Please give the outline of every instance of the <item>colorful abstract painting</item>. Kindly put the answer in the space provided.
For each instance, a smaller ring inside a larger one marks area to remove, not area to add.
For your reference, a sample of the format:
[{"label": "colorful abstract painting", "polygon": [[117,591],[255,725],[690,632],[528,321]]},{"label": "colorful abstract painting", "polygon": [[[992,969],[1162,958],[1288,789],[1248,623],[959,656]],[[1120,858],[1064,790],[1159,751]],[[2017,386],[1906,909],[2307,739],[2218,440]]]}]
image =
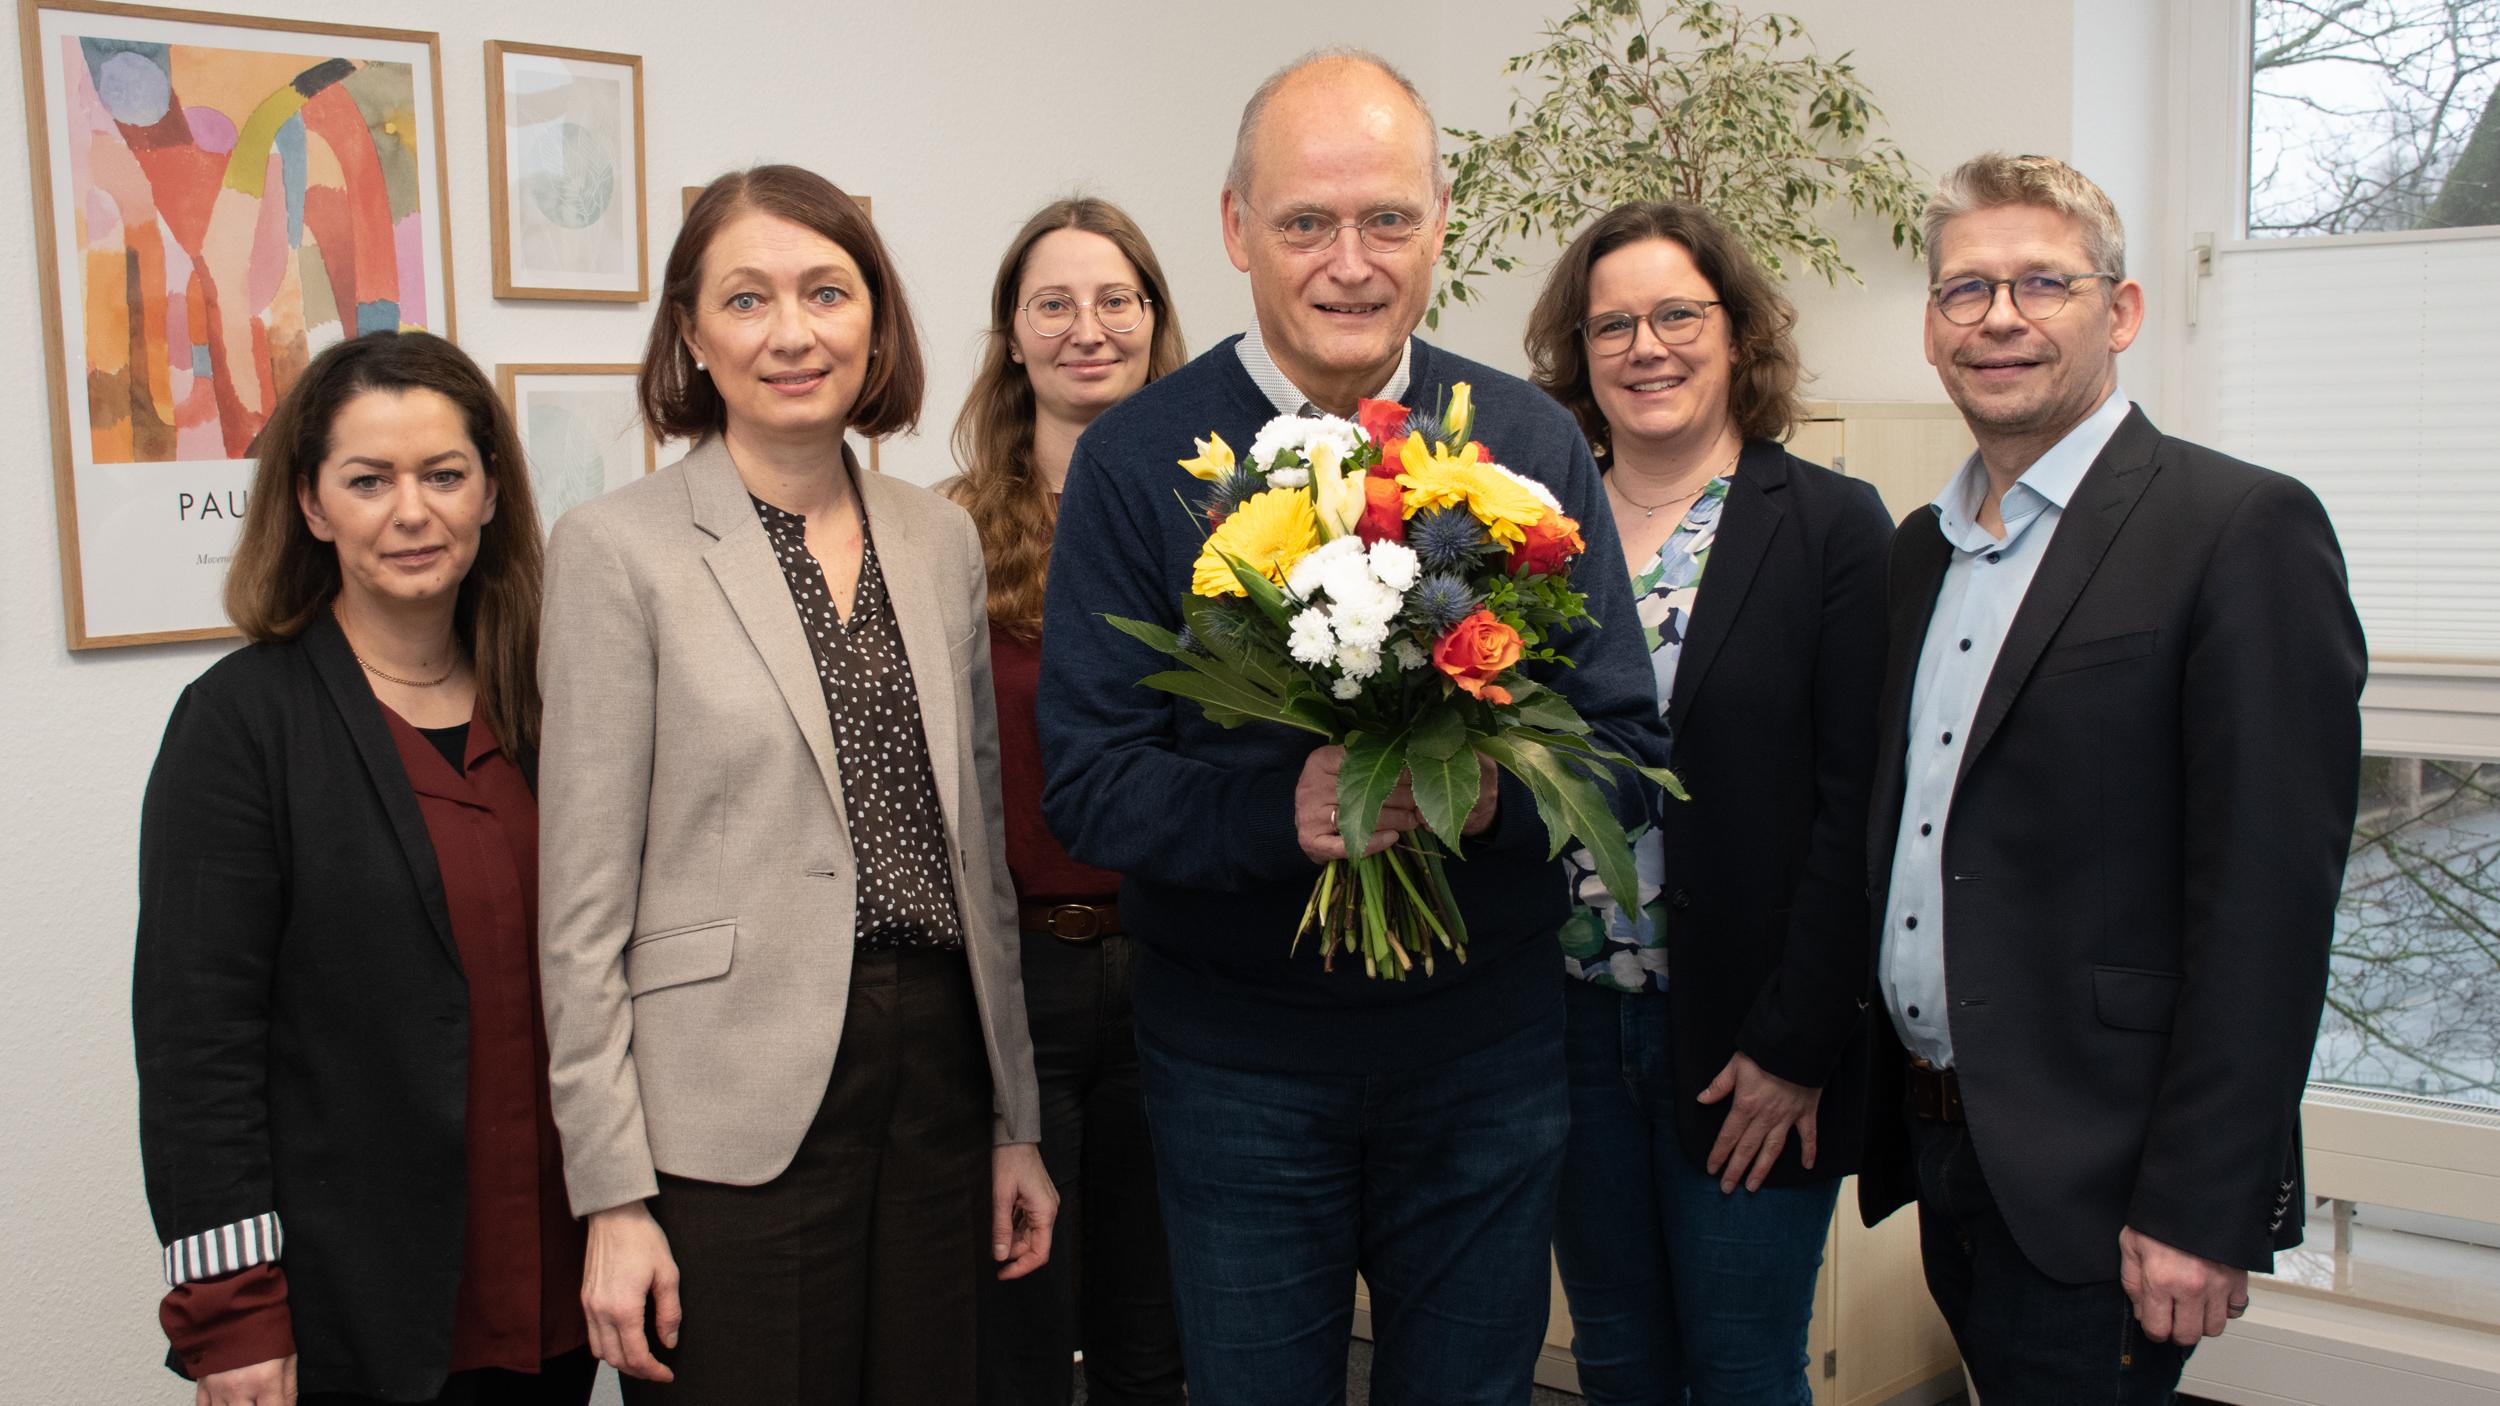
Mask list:
[{"label": "colorful abstract painting", "polygon": [[[229,543],[256,438],[281,397],[314,355],[332,343],[370,331],[449,327],[439,145],[439,102],[431,36],[171,12],[107,13],[41,8],[42,117],[50,151],[51,249],[58,310],[55,362],[68,423],[59,427],[83,532],[98,511],[174,514],[144,533],[115,532],[111,548],[150,539],[203,567],[222,567],[222,555],[202,547],[218,531]],[[202,580],[205,618],[178,620],[142,604],[132,620],[76,619],[81,582],[88,611],[113,594],[96,562],[68,562],[73,638],[216,628],[215,581]],[[153,481],[108,472],[118,467],[158,469]]]}]

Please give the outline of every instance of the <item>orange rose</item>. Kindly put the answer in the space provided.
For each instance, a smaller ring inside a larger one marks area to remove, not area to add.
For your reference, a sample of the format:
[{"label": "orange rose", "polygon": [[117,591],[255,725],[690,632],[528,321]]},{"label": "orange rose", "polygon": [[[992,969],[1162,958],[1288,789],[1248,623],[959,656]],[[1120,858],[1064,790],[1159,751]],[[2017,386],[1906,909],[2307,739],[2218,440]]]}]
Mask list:
[{"label": "orange rose", "polygon": [[1491,704],[1507,704],[1512,700],[1508,691],[1491,682],[1520,661],[1523,643],[1516,631],[1489,611],[1481,608],[1451,628],[1433,648],[1433,664],[1465,691]]},{"label": "orange rose", "polygon": [[1367,545],[1380,541],[1402,542],[1404,535],[1404,496],[1402,487],[1393,475],[1376,471],[1366,475],[1364,482],[1366,503],[1356,527],[1357,536]]},{"label": "orange rose", "polygon": [[1507,570],[1514,576],[1556,573],[1566,569],[1570,561],[1587,549],[1576,522],[1560,513],[1551,513],[1524,528],[1524,540],[1507,555]]}]

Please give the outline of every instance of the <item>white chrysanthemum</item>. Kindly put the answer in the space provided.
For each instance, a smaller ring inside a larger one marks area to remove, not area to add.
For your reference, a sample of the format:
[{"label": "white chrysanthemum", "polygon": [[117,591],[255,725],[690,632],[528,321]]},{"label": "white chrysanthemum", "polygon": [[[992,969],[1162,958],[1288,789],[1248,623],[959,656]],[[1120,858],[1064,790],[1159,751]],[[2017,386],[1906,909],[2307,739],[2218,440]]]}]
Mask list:
[{"label": "white chrysanthemum", "polygon": [[1419,558],[1414,551],[1401,543],[1383,540],[1372,544],[1367,553],[1369,567],[1373,575],[1388,589],[1402,593],[1413,585],[1419,574]]},{"label": "white chrysanthemum", "polygon": [[1249,453],[1250,461],[1263,466],[1272,465],[1280,454],[1290,452],[1308,458],[1311,444],[1324,441],[1336,447],[1340,459],[1350,456],[1359,440],[1358,428],[1351,422],[1335,416],[1307,417],[1289,414],[1271,419],[1254,438]]},{"label": "white chrysanthemum", "polygon": [[1379,649],[1375,646],[1346,643],[1339,648],[1335,657],[1336,666],[1348,679],[1367,679],[1378,673],[1382,662]]},{"label": "white chrysanthemum", "polygon": [[1319,666],[1328,663],[1336,653],[1337,641],[1326,613],[1318,609],[1307,609],[1298,613],[1291,622],[1288,644],[1292,658],[1307,665]]},{"label": "white chrysanthemum", "polygon": [[1364,648],[1376,652],[1387,641],[1391,621],[1379,615],[1335,606],[1331,611],[1331,627],[1342,646]]},{"label": "white chrysanthemum", "polygon": [[1288,467],[1270,471],[1265,480],[1270,487],[1290,489],[1297,489],[1309,486],[1311,477],[1309,469],[1301,467]]},{"label": "white chrysanthemum", "polygon": [[1359,696],[1363,690],[1363,684],[1361,680],[1350,677],[1339,677],[1331,686],[1332,695],[1339,700],[1351,700]]},{"label": "white chrysanthemum", "polygon": [[1526,488],[1531,494],[1540,500],[1549,511],[1558,513],[1562,511],[1559,501],[1546,485],[1531,477],[1496,464],[1487,465]]},{"label": "white chrysanthemum", "polygon": [[1319,568],[1320,588],[1326,592],[1332,606],[1371,601],[1385,588],[1372,574],[1358,538],[1347,537],[1334,540],[1353,543],[1353,550],[1333,555]]},{"label": "white chrysanthemum", "polygon": [[1363,548],[1358,538],[1338,538],[1323,544],[1299,558],[1287,574],[1286,589],[1298,600],[1309,601],[1326,587],[1328,574],[1334,564],[1351,560],[1360,564]]},{"label": "white chrysanthemum", "polygon": [[1412,670],[1421,668],[1427,663],[1429,657],[1424,650],[1411,639],[1401,637],[1392,645],[1392,655],[1402,669]]}]

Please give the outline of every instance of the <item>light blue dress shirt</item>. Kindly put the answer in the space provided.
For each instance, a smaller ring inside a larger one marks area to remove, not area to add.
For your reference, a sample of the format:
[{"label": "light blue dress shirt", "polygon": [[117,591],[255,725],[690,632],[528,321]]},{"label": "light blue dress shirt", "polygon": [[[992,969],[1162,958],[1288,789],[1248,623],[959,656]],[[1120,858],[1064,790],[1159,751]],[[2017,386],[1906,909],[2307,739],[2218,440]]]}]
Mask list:
[{"label": "light blue dress shirt", "polygon": [[2124,391],[2117,391],[2025,471],[1999,504],[2005,535],[1997,538],[1975,521],[1987,487],[1986,468],[1974,453],[1931,505],[1953,554],[1933,608],[1911,695],[1905,763],[1905,791],[1880,945],[1879,983],[1893,1025],[1908,1052],[1941,1069],[1953,1066],[1944,956],[1944,840],[1970,727],[2003,641],[2078,483],[2130,411]]},{"label": "light blue dress shirt", "polygon": [[[1283,372],[1265,346],[1261,330],[1254,319],[1236,347],[1237,356],[1251,378],[1281,415],[1319,413],[1315,404]],[[1387,401],[1403,401],[1411,379],[1413,340],[1411,336],[1403,342],[1399,362],[1390,379],[1369,398]]]}]

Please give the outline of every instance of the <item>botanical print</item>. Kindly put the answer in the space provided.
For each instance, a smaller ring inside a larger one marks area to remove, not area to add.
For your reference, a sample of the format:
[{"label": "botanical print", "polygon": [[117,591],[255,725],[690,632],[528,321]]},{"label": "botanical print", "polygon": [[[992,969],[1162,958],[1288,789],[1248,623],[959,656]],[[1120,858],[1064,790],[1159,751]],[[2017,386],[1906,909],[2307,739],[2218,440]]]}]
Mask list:
[{"label": "botanical print", "polygon": [[630,58],[622,63],[533,52],[500,44],[494,50],[500,85],[502,199],[504,275],[514,296],[554,296],[602,293],[638,296],[643,286],[638,141],[638,68]]},{"label": "botanical print", "polygon": [[524,445],[542,527],[548,531],[567,510],[646,474],[653,463],[653,447],[643,428],[632,366],[621,366],[612,371],[549,371],[507,366],[500,369]]},{"label": "botanical print", "polygon": [[[1640,906],[1629,916],[1610,898],[1585,849],[1574,848],[1563,857],[1575,905],[1561,932],[1567,975],[1621,991],[1665,991],[1668,979],[1663,843],[1653,821],[1631,832]],[[1652,665],[1659,710],[1667,710],[1697,594],[1726,501],[1730,480],[1724,475],[1710,480],[1650,565],[1630,583]]]}]

